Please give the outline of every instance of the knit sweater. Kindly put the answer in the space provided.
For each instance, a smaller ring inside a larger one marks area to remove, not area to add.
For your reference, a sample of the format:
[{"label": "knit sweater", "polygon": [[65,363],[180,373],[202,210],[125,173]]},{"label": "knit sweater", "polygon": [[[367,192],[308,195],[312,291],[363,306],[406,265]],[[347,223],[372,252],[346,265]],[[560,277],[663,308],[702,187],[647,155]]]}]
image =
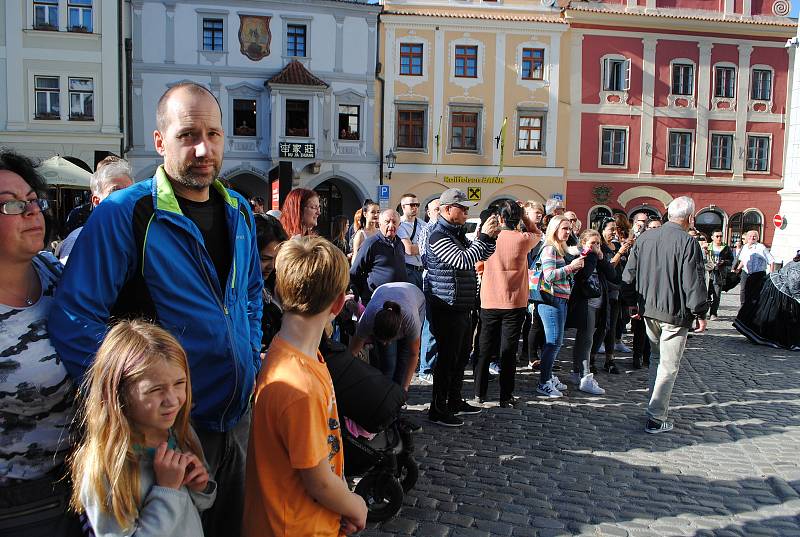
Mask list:
[{"label": "knit sweater", "polygon": [[550,245],[546,245],[543,249],[541,254],[542,274],[542,290],[550,292],[555,296],[568,300],[571,292],[571,283],[568,270],[564,258]]},{"label": "knit sweater", "polygon": [[536,243],[537,237],[529,233],[507,230],[502,230],[497,238],[495,251],[485,262],[480,291],[481,309],[510,309],[523,308],[527,306],[529,292],[527,272],[527,254]]}]

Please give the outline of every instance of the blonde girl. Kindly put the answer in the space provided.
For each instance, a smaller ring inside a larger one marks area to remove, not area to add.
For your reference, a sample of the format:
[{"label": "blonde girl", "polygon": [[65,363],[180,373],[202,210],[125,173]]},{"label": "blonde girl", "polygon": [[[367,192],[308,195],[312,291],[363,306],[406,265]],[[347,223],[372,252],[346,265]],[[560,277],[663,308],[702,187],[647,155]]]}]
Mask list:
[{"label": "blonde girl", "polygon": [[86,435],[69,463],[75,488],[71,504],[76,511],[86,515],[97,537],[135,534],[140,537],[152,535],[191,536],[203,535],[199,512],[213,505],[216,486],[209,476],[200,444],[188,421],[191,404],[191,388],[186,354],[176,339],[163,329],[142,321],[123,321],[112,328],[106,336],[84,381],[82,422]]},{"label": "blonde girl", "polygon": [[545,343],[542,349],[540,371],[540,380],[537,390],[540,394],[550,397],[560,397],[565,386],[556,376],[552,375],[552,366],[562,344],[567,311],[567,306],[572,284],[570,275],[583,267],[584,259],[579,256],[567,265],[564,258],[567,247],[566,242],[571,233],[571,223],[565,216],[559,215],[553,217],[548,224],[545,235],[545,244],[541,254],[542,276],[542,289],[551,293],[552,299],[550,304],[537,303],[537,310],[540,316],[545,334]]}]

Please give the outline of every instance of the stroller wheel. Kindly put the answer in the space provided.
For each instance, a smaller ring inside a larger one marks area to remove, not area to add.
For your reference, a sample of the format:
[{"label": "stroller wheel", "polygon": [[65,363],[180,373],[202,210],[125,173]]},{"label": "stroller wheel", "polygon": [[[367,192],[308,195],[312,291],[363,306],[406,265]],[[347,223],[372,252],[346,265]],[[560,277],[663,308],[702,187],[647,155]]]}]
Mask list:
[{"label": "stroller wheel", "polygon": [[383,473],[371,473],[366,475],[360,480],[355,489],[355,493],[363,497],[368,508],[367,522],[382,522],[391,518],[400,510],[404,495],[403,489],[399,481],[389,474]]},{"label": "stroller wheel", "polygon": [[418,464],[415,459],[410,455],[398,457],[398,468],[397,477],[400,481],[403,491],[407,493],[413,488],[417,481],[419,474]]}]

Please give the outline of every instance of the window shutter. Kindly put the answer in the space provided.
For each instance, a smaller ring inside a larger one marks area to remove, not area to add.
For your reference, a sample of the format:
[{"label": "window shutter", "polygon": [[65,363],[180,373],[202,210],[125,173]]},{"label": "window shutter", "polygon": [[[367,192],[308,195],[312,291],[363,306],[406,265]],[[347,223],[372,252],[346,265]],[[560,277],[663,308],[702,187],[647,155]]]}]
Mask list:
[{"label": "window shutter", "polygon": [[611,60],[607,58],[603,60],[603,89],[607,90],[611,89]]},{"label": "window shutter", "polygon": [[630,90],[631,65],[631,59],[626,59],[623,65],[624,73],[624,80],[622,89],[626,91]]}]

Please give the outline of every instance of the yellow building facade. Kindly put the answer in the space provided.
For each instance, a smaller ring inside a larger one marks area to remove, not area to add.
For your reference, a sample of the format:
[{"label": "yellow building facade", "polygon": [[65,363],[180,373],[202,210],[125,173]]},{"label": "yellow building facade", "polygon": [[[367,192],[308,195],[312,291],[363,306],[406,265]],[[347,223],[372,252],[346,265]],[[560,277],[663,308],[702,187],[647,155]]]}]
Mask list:
[{"label": "yellow building facade", "polygon": [[455,186],[464,190],[479,204],[473,215],[492,203],[504,199],[544,201],[551,196],[566,193],[565,167],[569,152],[578,148],[556,143],[559,133],[568,133],[569,109],[559,96],[560,87],[569,95],[569,44],[565,38],[568,27],[559,15],[559,9],[537,3],[507,0],[501,3],[475,0],[467,7],[432,1],[422,5],[387,1],[381,16],[380,44],[383,82],[383,155],[394,154],[397,162],[391,171],[384,161],[384,183],[391,186],[390,206],[395,206],[404,192],[414,192],[423,203],[439,196],[442,191]]}]

